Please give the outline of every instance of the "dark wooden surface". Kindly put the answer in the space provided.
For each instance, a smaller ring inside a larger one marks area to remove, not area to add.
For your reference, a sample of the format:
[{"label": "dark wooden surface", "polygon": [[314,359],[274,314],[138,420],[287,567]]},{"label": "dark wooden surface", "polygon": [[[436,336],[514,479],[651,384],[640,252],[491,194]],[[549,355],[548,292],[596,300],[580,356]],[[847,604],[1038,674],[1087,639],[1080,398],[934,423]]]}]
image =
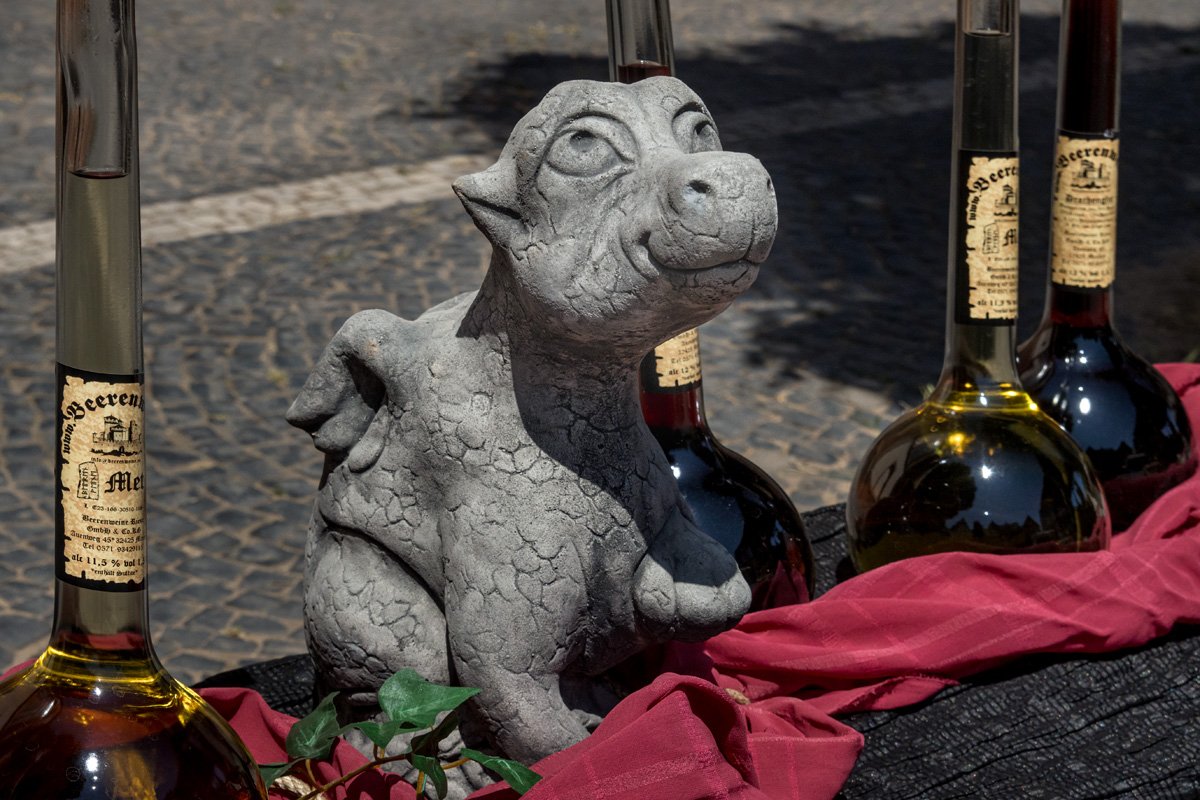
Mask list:
[{"label": "dark wooden surface", "polygon": [[[1179,626],[1169,635],[1136,650],[1080,657],[1053,655],[1030,656],[967,680],[919,705],[899,711],[860,713],[844,720],[866,737],[865,749],[838,800],[950,800],[957,797],[985,800],[1138,798],[1148,800],[1193,800],[1200,797],[1200,628]],[[818,593],[851,573],[845,550],[843,506],[821,509],[806,515],[817,561]]]}]

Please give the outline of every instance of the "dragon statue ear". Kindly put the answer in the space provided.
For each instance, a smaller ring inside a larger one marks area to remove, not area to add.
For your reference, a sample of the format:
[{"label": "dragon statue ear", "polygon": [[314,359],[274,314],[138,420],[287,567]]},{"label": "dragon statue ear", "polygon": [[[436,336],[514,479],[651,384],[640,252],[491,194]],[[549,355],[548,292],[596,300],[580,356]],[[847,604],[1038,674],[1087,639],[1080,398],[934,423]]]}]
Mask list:
[{"label": "dragon statue ear", "polygon": [[527,233],[528,228],[517,207],[516,169],[511,159],[503,159],[487,170],[462,177],[454,182],[453,189],[476,225],[493,245],[513,246],[519,237]]}]

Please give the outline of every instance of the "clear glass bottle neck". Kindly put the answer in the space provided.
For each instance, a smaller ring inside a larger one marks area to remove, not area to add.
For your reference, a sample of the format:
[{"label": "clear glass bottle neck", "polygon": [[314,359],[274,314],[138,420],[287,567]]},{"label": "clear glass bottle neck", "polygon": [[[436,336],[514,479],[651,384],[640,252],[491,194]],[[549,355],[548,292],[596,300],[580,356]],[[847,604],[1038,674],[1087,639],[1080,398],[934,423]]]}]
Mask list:
[{"label": "clear glass bottle neck", "polygon": [[[57,362],[73,369],[139,380],[143,369],[137,140],[136,57],[132,0],[57,0],[57,46],[58,88],[56,121],[57,271]],[[134,651],[149,655],[148,599],[144,580],[138,588],[111,591],[71,582],[56,578],[53,646],[61,650]],[[144,537],[138,551],[121,552],[122,559],[146,559]]]},{"label": "clear glass bottle neck", "polygon": [[123,592],[113,592],[83,588],[61,580],[56,580],[53,630],[50,646],[64,653],[105,651],[131,653],[150,657],[153,652],[150,641],[148,618],[148,597],[146,589]]},{"label": "clear glass bottle neck", "polygon": [[57,7],[58,92],[56,122],[57,327],[57,361],[70,367],[117,375],[141,374],[142,366],[140,251],[140,205],[138,192],[136,57],[132,0],[59,0]]},{"label": "clear glass bottle neck", "polygon": [[1010,152],[1017,150],[1017,118],[1018,0],[959,0],[956,30],[953,148],[959,150]]},{"label": "clear glass bottle neck", "polygon": [[[1017,0],[959,0],[956,30],[955,83],[952,178],[949,238],[946,350],[939,391],[967,392],[1019,386],[1015,361],[1015,319],[976,319],[970,308],[974,303],[967,284],[971,281],[967,260],[972,247],[967,246],[968,205],[979,201],[971,165],[981,159],[1002,159],[1005,166],[1001,182],[1016,186],[1017,124]],[[1018,197],[1013,191],[1013,211]]]},{"label": "clear glass bottle neck", "polygon": [[631,83],[643,77],[675,74],[669,6],[668,0],[606,0],[606,11],[608,30],[610,80]]}]

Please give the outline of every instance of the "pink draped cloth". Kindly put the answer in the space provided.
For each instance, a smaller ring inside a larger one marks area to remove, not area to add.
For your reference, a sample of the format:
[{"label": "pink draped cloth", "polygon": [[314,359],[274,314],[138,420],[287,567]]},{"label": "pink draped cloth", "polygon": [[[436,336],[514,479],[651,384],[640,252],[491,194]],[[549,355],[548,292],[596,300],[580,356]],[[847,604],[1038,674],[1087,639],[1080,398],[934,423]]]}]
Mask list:
[{"label": "pink draped cloth", "polygon": [[[669,646],[662,655],[662,674],[618,705],[587,740],[531,766],[545,778],[525,796],[530,800],[601,798],[675,800],[718,798],[830,800],[844,784],[863,746],[862,736],[833,717],[850,712],[897,708],[923,700],[963,678],[1030,653],[1100,653],[1139,646],[1169,631],[1177,623],[1200,623],[1200,478],[1198,474],[1164,495],[1113,541],[1111,553],[1005,556],[942,554],[901,561],[846,581],[810,603],[749,614],[735,629],[702,644]],[[292,719],[271,711],[255,693],[239,689],[213,689],[203,693],[242,735],[259,761],[282,761],[282,741]],[[368,773],[336,797],[358,800],[413,800],[414,790],[394,777]],[[1200,433],[1200,365],[1161,365],[1160,369],[1180,393],[1196,430]],[[347,772],[366,762],[355,750],[342,743],[322,773]],[[516,795],[501,783],[471,797],[505,800]]]}]

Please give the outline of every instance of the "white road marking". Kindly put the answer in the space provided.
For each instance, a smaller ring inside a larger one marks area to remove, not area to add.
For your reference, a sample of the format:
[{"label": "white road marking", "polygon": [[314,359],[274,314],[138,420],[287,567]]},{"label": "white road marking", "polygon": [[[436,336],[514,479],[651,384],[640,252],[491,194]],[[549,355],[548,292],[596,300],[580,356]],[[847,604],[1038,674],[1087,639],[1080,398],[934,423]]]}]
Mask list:
[{"label": "white road marking", "polygon": [[[142,243],[144,247],[216,234],[242,233],[290,222],[382,210],[392,206],[454,198],[451,183],[458,177],[488,168],[495,158],[481,155],[456,155],[428,162],[402,171],[393,166],[327,176],[313,180],[256,187],[248,190],[144,206],[141,218]],[[0,230],[0,273],[11,273],[51,263],[55,260],[55,222],[51,220]]]},{"label": "white road marking", "polygon": [[[456,155],[428,162],[402,171],[393,166],[332,175],[312,180],[257,187],[249,190],[150,205],[142,208],[142,241],[144,247],[216,234],[241,233],[290,222],[382,210],[391,206],[452,198],[451,182],[457,177],[489,167],[496,155]],[[794,134],[862,124],[945,108],[953,102],[951,77],[916,82],[888,84],[845,92],[838,97],[806,100],[749,110],[720,126],[728,134],[751,136]],[[0,230],[0,273],[16,272],[52,263],[55,257],[55,222],[51,220]],[[1200,63],[1200,37],[1127,49],[1123,54],[1125,74]],[[1057,64],[1050,58],[1023,65],[1018,81],[1021,91],[1052,89],[1057,81]]]}]

